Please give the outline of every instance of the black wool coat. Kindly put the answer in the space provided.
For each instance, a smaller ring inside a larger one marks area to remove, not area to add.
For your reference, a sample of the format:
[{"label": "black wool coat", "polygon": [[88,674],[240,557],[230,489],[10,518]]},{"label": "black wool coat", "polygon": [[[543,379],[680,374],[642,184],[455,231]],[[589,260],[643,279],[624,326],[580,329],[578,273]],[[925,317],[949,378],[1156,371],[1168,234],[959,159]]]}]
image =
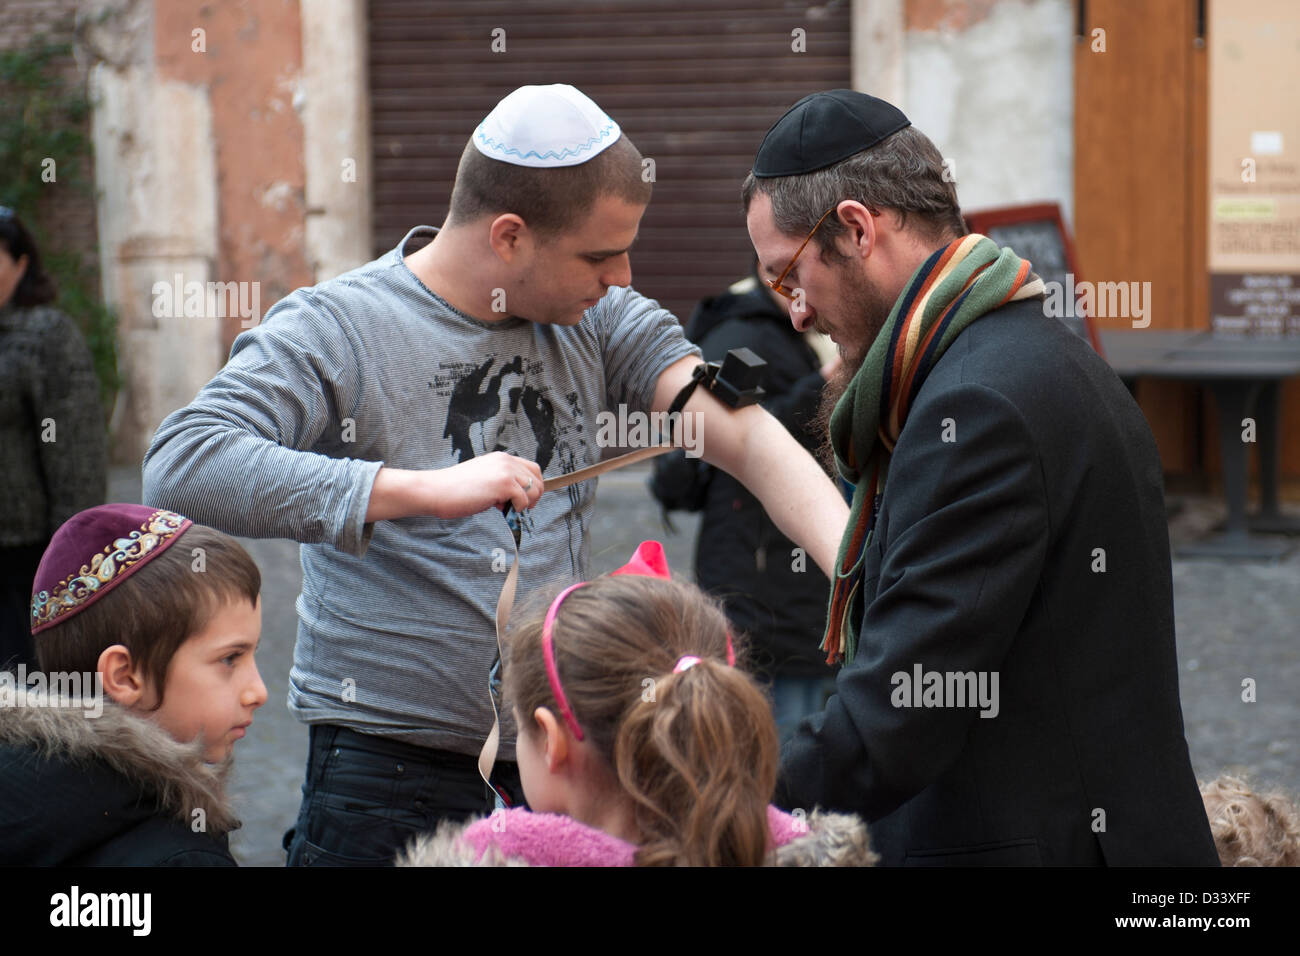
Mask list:
[{"label": "black wool coat", "polygon": [[[807,720],[784,751],[777,805],[853,812],[867,818],[882,865],[1216,865],[1218,861],[1184,738],[1176,661],[1170,556],[1160,460],[1146,420],[1114,372],[1081,340],[1043,313],[1040,300],[1006,304],[976,321],[957,337],[923,383],[895,447],[865,565],[859,649],[823,713]],[[983,674],[996,706],[960,706],[950,674]],[[927,707],[920,688],[938,673],[954,693]]]}]

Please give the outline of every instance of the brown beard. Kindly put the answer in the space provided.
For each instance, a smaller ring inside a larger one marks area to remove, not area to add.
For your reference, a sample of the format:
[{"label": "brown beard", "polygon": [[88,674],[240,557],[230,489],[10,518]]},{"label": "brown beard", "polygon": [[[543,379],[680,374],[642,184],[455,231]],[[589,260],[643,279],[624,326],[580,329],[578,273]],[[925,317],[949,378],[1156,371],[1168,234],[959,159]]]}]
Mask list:
[{"label": "brown beard", "polygon": [[895,300],[882,292],[847,263],[841,277],[846,314],[858,316],[862,335],[840,349],[842,363],[839,369],[823,388],[814,424],[822,439],[817,451],[818,461],[832,476],[836,475],[834,450],[830,439],[830,419],[836,405],[863,364],[868,353],[887,321]]},{"label": "brown beard", "polygon": [[857,371],[857,367],[850,367],[846,359],[823,388],[813,424],[820,439],[816,454],[817,459],[824,469],[833,477],[837,474],[834,451],[830,436],[830,420],[832,412]]}]

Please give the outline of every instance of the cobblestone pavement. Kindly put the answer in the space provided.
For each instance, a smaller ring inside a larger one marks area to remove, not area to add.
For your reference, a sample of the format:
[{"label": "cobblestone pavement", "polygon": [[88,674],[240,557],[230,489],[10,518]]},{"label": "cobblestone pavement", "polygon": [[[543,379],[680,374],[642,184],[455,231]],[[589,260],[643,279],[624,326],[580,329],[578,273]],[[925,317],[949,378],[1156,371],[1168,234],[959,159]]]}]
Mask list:
[{"label": "cobblestone pavement", "polygon": [[[1175,561],[1173,573],[1181,692],[1186,731],[1195,771],[1202,780],[1226,771],[1248,774],[1262,784],[1273,784],[1300,794],[1300,759],[1295,732],[1300,723],[1300,553],[1300,549],[1277,563],[1225,563],[1211,560]],[[263,635],[257,661],[270,696],[238,750],[232,792],[245,826],[232,836],[232,850],[243,865],[282,866],[281,836],[296,818],[305,763],[307,732],[287,711],[287,685],[296,631],[294,604],[301,582],[296,543],[282,540],[243,540],[263,571]],[[641,539],[663,540],[671,568],[681,574],[692,568],[696,518],[674,514],[675,535],[669,535],[661,523],[658,507],[644,488],[649,468],[643,464],[601,478],[595,517],[590,530],[593,572],[602,573],[623,565]],[[1223,517],[1224,508],[1220,498],[1188,498],[1170,526],[1174,543],[1196,537]],[[112,500],[139,501],[139,471],[121,467],[113,472],[110,488]],[[1249,677],[1256,682],[1256,702],[1242,701],[1242,681]]]}]

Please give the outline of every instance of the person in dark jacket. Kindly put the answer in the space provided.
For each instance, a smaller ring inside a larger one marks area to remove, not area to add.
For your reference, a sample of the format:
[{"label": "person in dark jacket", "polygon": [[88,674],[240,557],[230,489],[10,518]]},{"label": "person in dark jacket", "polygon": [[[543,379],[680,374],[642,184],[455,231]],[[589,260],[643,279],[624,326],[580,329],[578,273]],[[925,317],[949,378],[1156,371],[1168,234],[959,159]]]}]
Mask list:
[{"label": "person in dark jacket", "polygon": [[[650,489],[666,510],[703,511],[694,555],[696,580],[702,589],[723,601],[734,628],[750,637],[752,672],[771,684],[774,713],[781,739],[786,740],[803,717],[820,710],[834,686],[834,673],[819,649],[828,595],[828,579],[773,523],[759,501],[736,479],[681,451],[656,458]],[[685,328],[686,337],[700,347],[707,361],[720,361],[731,349],[747,347],[767,363],[763,405],[811,452],[816,452],[821,441],[815,420],[822,392],[837,358],[826,369],[805,337],[792,328],[786,303],[751,274],[721,294],[699,302]]]},{"label": "person in dark jacket", "polygon": [[828,421],[838,469],[856,488],[833,579],[826,642],[845,662],[825,711],[805,722],[783,752],[777,805],[854,812],[867,819],[883,865],[1218,865],[1216,851],[1189,758],[1179,700],[1170,561],[1161,465],[1149,427],[1125,387],[1100,357],[1044,311],[1042,282],[1014,252],[966,230],[942,155],[896,108],[867,94],[839,89],[801,99],[768,133],[742,190],[751,238],[774,287],[793,299],[792,322],[830,333],[851,373]]},{"label": "person in dark jacket", "polygon": [[23,693],[23,706],[0,706],[0,864],[50,866],[235,866],[228,848],[228,833],[239,825],[225,797],[225,773],[222,766],[205,763],[200,746],[178,743],[162,728],[109,701],[102,701],[102,715],[94,717],[95,705],[86,699]]},{"label": "person in dark jacket", "polygon": [[35,664],[27,618],[31,582],[46,545],[57,527],[77,512],[103,502],[107,476],[106,432],[98,382],[89,351],[74,321],[52,305],[56,297],[55,285],[43,268],[37,244],[13,210],[0,205],[0,383],[0,484],[5,490],[5,507],[0,516],[0,668],[21,663],[30,668]]},{"label": "person in dark jacket", "polygon": [[0,671],[0,865],[234,865],[226,835],[238,825],[225,799],[225,786],[234,742],[242,737],[267,695],[253,658],[261,629],[260,572],[236,540],[166,510],[114,503],[77,513],[55,533],[38,568],[30,612],[40,672]]}]

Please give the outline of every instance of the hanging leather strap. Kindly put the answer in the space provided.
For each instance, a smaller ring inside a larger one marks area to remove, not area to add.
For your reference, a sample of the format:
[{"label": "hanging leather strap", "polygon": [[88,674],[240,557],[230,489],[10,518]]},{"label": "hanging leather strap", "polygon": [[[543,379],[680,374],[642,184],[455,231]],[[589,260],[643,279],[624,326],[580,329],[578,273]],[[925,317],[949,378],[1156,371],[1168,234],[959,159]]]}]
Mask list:
[{"label": "hanging leather strap", "polygon": [[[501,793],[490,781],[500,744],[499,677],[502,655],[503,639],[515,599],[518,581],[520,531],[519,515],[511,515],[511,507],[506,505],[505,512],[511,531],[514,550],[514,557],[498,599],[495,620],[498,653],[489,680],[489,694],[494,716],[492,728],[481,750],[478,761],[479,774],[493,793],[498,808],[506,807],[506,802]],[[673,444],[660,444],[637,450],[545,481],[545,494],[674,450]],[[685,398],[679,397],[684,405]]]},{"label": "hanging leather strap", "polygon": [[498,708],[499,682],[502,658],[502,640],[514,602],[518,579],[519,547],[520,530],[517,521],[511,526],[514,558],[498,599],[495,620],[498,655],[489,676],[489,696],[494,716],[492,728],[481,750],[478,761],[480,775],[494,795],[496,806],[500,808],[506,806],[501,794],[491,783],[491,774],[499,748],[500,734],[500,724]]}]

